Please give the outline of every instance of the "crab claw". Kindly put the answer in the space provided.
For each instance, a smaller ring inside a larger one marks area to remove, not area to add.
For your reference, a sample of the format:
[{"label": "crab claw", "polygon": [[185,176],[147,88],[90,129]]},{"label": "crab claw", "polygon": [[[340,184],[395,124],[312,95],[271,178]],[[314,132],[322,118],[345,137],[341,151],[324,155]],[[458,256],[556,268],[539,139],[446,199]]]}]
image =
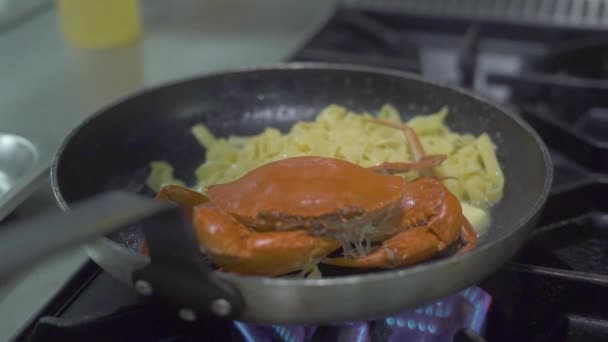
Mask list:
[{"label": "crab claw", "polygon": [[[156,196],[157,200],[164,201],[169,200],[178,204],[193,221],[199,243],[213,263],[224,270],[242,274],[276,276],[300,270],[305,267],[318,261],[340,247],[340,243],[334,239],[310,235],[307,231],[301,230],[262,232],[257,232],[244,225],[228,214],[213,205],[207,197],[201,193],[180,186],[170,185],[162,188]],[[145,240],[140,247],[140,253],[148,255],[147,246]]]},{"label": "crab claw", "polygon": [[194,211],[194,222],[199,240],[207,255],[215,265],[226,271],[251,275],[276,276],[300,270],[311,264],[315,264],[341,246],[339,242],[331,238],[310,235],[305,229],[282,231],[257,232],[244,225],[212,204],[207,204],[197,207]]}]

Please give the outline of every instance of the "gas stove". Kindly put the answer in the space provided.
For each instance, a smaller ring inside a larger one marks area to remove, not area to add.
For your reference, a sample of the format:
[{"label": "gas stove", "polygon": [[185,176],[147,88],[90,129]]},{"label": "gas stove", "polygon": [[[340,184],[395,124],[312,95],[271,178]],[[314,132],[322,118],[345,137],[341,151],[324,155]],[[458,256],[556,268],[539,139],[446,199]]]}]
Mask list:
[{"label": "gas stove", "polygon": [[[143,302],[133,290],[116,281],[91,262],[85,265],[21,335],[21,340],[97,340],[188,341],[196,339],[226,341],[326,341],[339,339],[365,341],[431,340],[488,341],[533,341],[608,340],[608,308],[602,301],[608,294],[608,202],[601,196],[608,192],[608,35],[599,29],[475,18],[361,10],[339,9],[325,27],[291,57],[289,61],[321,61],[369,65],[392,68],[419,74],[430,79],[471,89],[510,108],[534,127],[551,149],[555,167],[555,180],[551,195],[529,240],[515,258],[478,285],[426,307],[400,313],[380,321],[328,327],[261,327],[212,319],[194,324],[190,324],[148,302]],[[456,311],[446,324],[447,310]],[[444,335],[435,334],[443,326]]]}]

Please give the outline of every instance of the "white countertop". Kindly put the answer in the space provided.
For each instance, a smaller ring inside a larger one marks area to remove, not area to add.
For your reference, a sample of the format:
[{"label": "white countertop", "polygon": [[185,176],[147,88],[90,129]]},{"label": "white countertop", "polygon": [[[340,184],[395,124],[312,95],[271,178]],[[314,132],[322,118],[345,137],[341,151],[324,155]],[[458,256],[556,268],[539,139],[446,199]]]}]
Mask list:
[{"label": "white countertop", "polygon": [[[8,31],[0,33],[0,130],[19,134],[33,141],[40,152],[41,160],[39,166],[42,177],[38,189],[18,210],[32,212],[45,208],[57,210],[49,189],[46,170],[56,149],[68,132],[86,117],[105,105],[139,89],[199,74],[235,68],[278,62],[288,56],[315,33],[333,11],[332,1],[322,0],[307,1],[287,0],[143,0],[144,32],[140,42],[132,46],[110,50],[86,51],[65,46],[62,41],[54,9],[44,12]],[[69,276],[87,260],[83,250],[77,249],[39,266],[0,288],[0,341],[9,340],[61,287]]]}]

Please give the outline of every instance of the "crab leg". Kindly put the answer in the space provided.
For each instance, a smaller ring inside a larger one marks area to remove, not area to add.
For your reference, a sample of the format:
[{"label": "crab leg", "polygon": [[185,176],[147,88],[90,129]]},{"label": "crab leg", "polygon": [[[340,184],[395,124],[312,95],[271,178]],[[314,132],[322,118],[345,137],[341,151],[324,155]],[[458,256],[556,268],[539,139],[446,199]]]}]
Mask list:
[{"label": "crab leg", "polygon": [[[328,259],[322,263],[337,266],[363,268],[393,268],[413,265],[428,259],[443,249],[442,247],[446,245],[427,227],[415,227],[407,230],[394,236],[386,241],[377,249],[365,257],[357,258],[338,258]],[[477,237],[469,222],[465,219],[462,225],[462,237],[466,244],[456,254],[462,254],[470,250],[476,245]]]},{"label": "crab leg", "polygon": [[387,162],[371,167],[366,168],[372,171],[383,174],[392,174],[403,173],[411,171],[418,171],[427,170],[433,167],[440,165],[447,157],[443,155],[432,155],[423,157],[419,162],[408,163],[402,162]]},{"label": "crab leg", "polygon": [[448,157],[445,155],[426,155],[423,146],[414,130],[405,124],[399,124],[380,119],[367,119],[371,122],[401,130],[404,134],[412,150],[415,161],[414,163],[393,163],[387,162],[371,168],[372,170],[387,173],[401,173],[415,170],[420,171],[423,175],[430,176],[430,168],[437,166]]},{"label": "crab leg", "polygon": [[170,201],[174,202],[182,209],[187,213],[189,217],[192,217],[192,210],[197,206],[206,203],[210,201],[205,195],[199,192],[190,189],[175,185],[169,185],[161,188],[156,197],[157,200],[164,201]]},{"label": "crab leg", "polygon": [[408,190],[402,200],[403,205],[400,218],[397,223],[404,230],[383,242],[381,246],[365,256],[356,258],[348,258],[344,257],[325,260],[324,263],[338,266],[364,268],[392,268],[412,265],[429,258],[453,243],[460,237],[467,243],[460,253],[472,249],[476,243],[476,234],[462,213],[460,204],[457,199],[433,178],[423,178],[408,184]]},{"label": "crab leg", "polygon": [[[190,218],[192,218],[194,208],[199,205],[209,202],[209,199],[204,194],[176,185],[168,185],[161,188],[161,190],[157,193],[156,200],[163,201],[171,201],[176,203],[185,213]],[[148,246],[145,240],[143,240],[139,247],[139,253],[146,256],[149,254]]]},{"label": "crab leg", "polygon": [[359,268],[393,268],[412,265],[428,259],[437,253],[440,240],[426,227],[415,227],[402,232],[383,242],[381,246],[366,256],[357,258],[349,258],[343,257],[327,259],[323,263],[336,266]]},{"label": "crab leg", "polygon": [[375,118],[373,119],[368,119],[368,121],[389,127],[395,128],[403,131],[407,139],[409,144],[411,145],[415,160],[419,161],[423,158],[425,154],[424,149],[417,135],[413,129],[405,124],[399,124],[395,123],[385,120]]},{"label": "crab leg", "polygon": [[473,249],[476,244],[478,239],[477,234],[473,227],[466,217],[464,217],[462,226],[461,237],[465,244],[458,252],[458,254],[462,254],[469,251],[469,250]]},{"label": "crab leg", "polygon": [[244,274],[255,275],[275,276],[301,270],[308,265],[316,263],[341,246],[339,242],[334,239],[310,235],[306,230],[297,230],[262,232],[257,232],[242,224],[232,217],[211,204],[206,204],[196,208],[193,213],[195,225],[199,241],[214,264],[227,271]]}]

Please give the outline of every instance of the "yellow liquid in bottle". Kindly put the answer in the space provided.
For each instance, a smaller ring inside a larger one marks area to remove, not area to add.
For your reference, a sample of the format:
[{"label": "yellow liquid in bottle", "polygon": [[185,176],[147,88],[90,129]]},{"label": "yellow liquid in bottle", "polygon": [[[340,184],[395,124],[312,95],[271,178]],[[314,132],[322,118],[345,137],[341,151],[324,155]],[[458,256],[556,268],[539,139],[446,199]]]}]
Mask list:
[{"label": "yellow liquid in bottle", "polygon": [[139,0],[57,0],[59,18],[64,38],[70,44],[85,48],[109,48],[128,44],[137,40],[140,36],[141,24],[139,4]]}]

